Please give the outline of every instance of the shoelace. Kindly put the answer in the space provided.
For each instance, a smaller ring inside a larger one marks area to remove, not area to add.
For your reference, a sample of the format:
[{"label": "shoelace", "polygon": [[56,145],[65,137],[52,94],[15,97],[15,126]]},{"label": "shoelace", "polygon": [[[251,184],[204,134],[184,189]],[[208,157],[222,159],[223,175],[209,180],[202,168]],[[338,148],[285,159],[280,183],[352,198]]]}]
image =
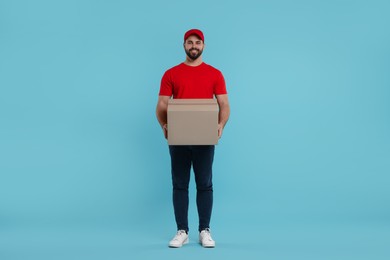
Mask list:
[{"label": "shoelace", "polygon": [[181,230],[179,230],[174,238],[174,240],[178,240],[181,235],[187,233],[185,231]]},{"label": "shoelace", "polygon": [[203,230],[205,234],[205,237],[203,238],[207,239],[211,241],[212,240],[211,236],[210,229],[206,228],[208,229],[205,229]]}]

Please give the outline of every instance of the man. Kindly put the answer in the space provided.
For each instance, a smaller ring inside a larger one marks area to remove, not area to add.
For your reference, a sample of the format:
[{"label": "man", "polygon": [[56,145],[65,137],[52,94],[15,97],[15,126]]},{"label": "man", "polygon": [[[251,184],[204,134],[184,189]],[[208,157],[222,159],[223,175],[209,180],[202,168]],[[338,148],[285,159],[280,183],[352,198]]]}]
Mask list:
[{"label": "man", "polygon": [[[220,71],[207,64],[202,61],[202,53],[205,46],[203,33],[197,29],[191,29],[185,33],[183,46],[186,53],[186,58],[184,62],[166,71],[162,78],[156,112],[158,120],[163,130],[166,139],[168,135],[167,120],[167,111],[168,101],[171,97],[175,98],[196,99],[208,99],[216,97],[219,108],[218,137],[221,138],[224,127],[228,120],[230,114],[230,110],[224,78]],[[213,201],[212,166],[214,155],[214,145],[170,145],[169,148],[171,159],[171,167],[173,190],[173,201],[175,217],[178,231],[174,238],[169,242],[169,246],[176,248],[188,243],[188,189],[190,177],[191,164],[193,167],[197,190],[197,206],[199,218],[199,241],[203,247],[215,247],[215,241],[212,239],[209,226],[211,216]]]}]

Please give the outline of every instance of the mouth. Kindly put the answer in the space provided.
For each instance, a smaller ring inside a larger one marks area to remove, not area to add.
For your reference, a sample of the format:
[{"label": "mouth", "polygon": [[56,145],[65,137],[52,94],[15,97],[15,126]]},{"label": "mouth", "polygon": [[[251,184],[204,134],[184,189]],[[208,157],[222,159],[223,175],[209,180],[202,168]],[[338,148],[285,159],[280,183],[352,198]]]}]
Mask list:
[{"label": "mouth", "polygon": [[197,59],[201,54],[202,52],[201,50],[194,48],[189,49],[187,52],[186,50],[188,57],[189,57],[193,60]]}]

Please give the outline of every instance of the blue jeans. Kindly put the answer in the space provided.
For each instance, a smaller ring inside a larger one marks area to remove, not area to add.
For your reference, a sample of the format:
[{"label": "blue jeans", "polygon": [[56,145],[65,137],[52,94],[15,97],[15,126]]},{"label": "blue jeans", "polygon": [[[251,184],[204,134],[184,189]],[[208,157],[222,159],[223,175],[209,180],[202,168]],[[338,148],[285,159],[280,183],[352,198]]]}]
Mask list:
[{"label": "blue jeans", "polygon": [[212,168],[215,145],[171,145],[169,147],[171,159],[171,167],[173,190],[173,201],[176,224],[178,230],[189,230],[188,223],[188,205],[189,203],[188,190],[190,179],[191,166],[193,167],[197,191],[196,199],[199,218],[199,231],[209,228],[210,220],[212,211],[213,199]]}]

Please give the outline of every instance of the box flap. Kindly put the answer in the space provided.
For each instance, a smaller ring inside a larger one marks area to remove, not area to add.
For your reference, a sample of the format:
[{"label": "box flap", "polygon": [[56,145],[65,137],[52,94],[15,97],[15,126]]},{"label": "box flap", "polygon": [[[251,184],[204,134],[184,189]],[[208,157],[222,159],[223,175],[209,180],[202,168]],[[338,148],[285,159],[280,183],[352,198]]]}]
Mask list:
[{"label": "box flap", "polygon": [[217,100],[215,99],[170,99],[168,102],[169,105],[213,105],[217,104]]}]

